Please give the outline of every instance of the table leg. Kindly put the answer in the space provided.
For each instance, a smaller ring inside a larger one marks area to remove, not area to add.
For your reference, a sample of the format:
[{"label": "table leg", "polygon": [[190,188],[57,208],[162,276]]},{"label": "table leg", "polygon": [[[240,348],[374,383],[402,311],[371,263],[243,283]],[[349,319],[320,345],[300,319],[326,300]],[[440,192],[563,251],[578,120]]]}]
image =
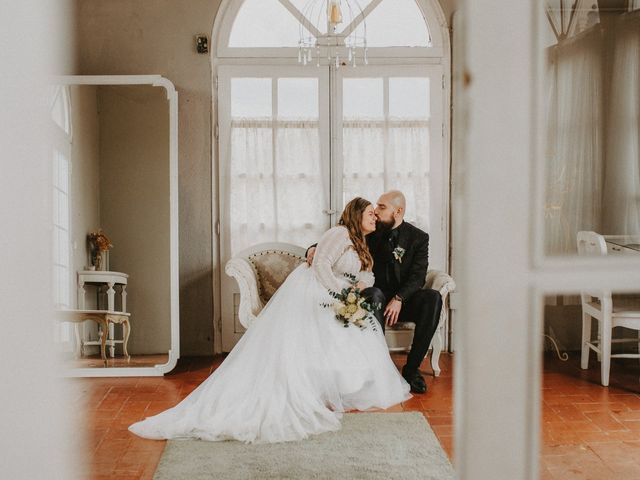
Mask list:
[{"label": "table leg", "polygon": [[107,366],[106,349],[106,342],[108,331],[108,322],[102,320],[100,323],[101,328],[99,333],[100,337],[101,345],[101,357],[103,361],[105,367]]},{"label": "table leg", "polygon": [[[108,305],[108,311],[115,311],[115,294],[114,283],[107,283],[108,287],[107,293]],[[115,337],[115,333],[113,324],[109,323],[108,332],[108,339],[112,341]],[[112,342],[110,348],[110,355],[113,359],[115,356],[115,346]]]},{"label": "table leg", "polygon": [[127,298],[126,285],[122,285],[121,290],[122,311],[123,312],[127,312],[127,308],[126,303]]},{"label": "table leg", "polygon": [[[109,332],[108,339],[110,340],[114,340],[115,338],[115,327],[113,323],[109,323],[108,326],[108,334]],[[109,350],[111,358],[115,358],[115,345],[112,341],[110,344],[110,350]]]},{"label": "table leg", "polygon": [[78,286],[77,299],[78,303],[78,307],[81,311],[85,309],[85,296],[84,281],[79,281]]},{"label": "table leg", "polygon": [[108,300],[108,310],[111,311],[115,311],[115,294],[114,283],[108,283],[108,288],[107,292]]},{"label": "table leg", "polygon": [[123,328],[123,352],[128,361],[130,360],[130,354],[129,356],[127,347],[130,334],[130,324],[128,319],[125,319],[122,324]]},{"label": "table leg", "polygon": [[80,324],[78,323],[74,323],[75,337],[75,349],[74,354],[76,358],[80,358],[81,357],[83,353],[82,348],[82,343],[80,335]]}]

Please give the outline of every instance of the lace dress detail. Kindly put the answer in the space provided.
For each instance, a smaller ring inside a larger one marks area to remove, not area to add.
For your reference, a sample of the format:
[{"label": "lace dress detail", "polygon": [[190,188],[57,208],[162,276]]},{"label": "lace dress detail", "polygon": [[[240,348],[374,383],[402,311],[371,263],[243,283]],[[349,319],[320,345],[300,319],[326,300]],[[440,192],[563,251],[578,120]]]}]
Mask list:
[{"label": "lace dress detail", "polygon": [[318,243],[312,266],[313,271],[322,285],[329,291],[338,292],[350,284],[344,274],[354,275],[359,281],[363,281],[367,287],[373,286],[374,280],[373,272],[367,271],[361,271],[361,262],[349,237],[348,230],[343,226],[336,226],[325,232]]}]

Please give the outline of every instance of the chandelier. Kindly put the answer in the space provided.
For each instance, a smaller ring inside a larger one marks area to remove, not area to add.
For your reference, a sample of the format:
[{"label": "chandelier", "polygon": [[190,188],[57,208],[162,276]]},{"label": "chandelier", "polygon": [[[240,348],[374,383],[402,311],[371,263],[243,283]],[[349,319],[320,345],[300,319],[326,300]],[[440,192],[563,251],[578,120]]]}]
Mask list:
[{"label": "chandelier", "polygon": [[298,62],[307,65],[314,63],[319,67],[322,58],[326,58],[328,64],[334,64],[338,69],[342,65],[350,65],[354,67],[360,62],[368,64],[367,52],[366,23],[365,14],[361,8],[358,0],[308,0],[304,8],[301,12],[303,17],[299,29],[299,43]]}]

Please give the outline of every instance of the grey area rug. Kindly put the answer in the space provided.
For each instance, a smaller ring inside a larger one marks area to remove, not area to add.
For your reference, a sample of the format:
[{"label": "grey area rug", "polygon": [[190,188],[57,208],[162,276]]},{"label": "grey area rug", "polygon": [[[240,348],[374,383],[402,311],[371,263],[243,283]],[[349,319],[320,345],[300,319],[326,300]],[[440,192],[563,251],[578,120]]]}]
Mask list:
[{"label": "grey area rug", "polygon": [[397,413],[362,413],[344,414],[341,431],[321,434],[302,441],[273,444],[246,444],[234,441],[210,442],[195,440],[172,440],[168,442],[153,480],[200,479],[378,479],[454,479],[454,474],[451,464],[423,415],[417,412]]}]

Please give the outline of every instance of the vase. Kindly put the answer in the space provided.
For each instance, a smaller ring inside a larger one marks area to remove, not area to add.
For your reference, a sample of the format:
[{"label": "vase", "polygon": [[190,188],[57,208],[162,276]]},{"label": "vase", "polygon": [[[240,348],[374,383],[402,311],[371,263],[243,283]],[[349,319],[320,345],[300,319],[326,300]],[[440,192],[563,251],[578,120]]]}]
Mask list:
[{"label": "vase", "polygon": [[105,251],[100,251],[96,259],[96,270],[103,271],[109,271],[109,251],[107,250]]}]

